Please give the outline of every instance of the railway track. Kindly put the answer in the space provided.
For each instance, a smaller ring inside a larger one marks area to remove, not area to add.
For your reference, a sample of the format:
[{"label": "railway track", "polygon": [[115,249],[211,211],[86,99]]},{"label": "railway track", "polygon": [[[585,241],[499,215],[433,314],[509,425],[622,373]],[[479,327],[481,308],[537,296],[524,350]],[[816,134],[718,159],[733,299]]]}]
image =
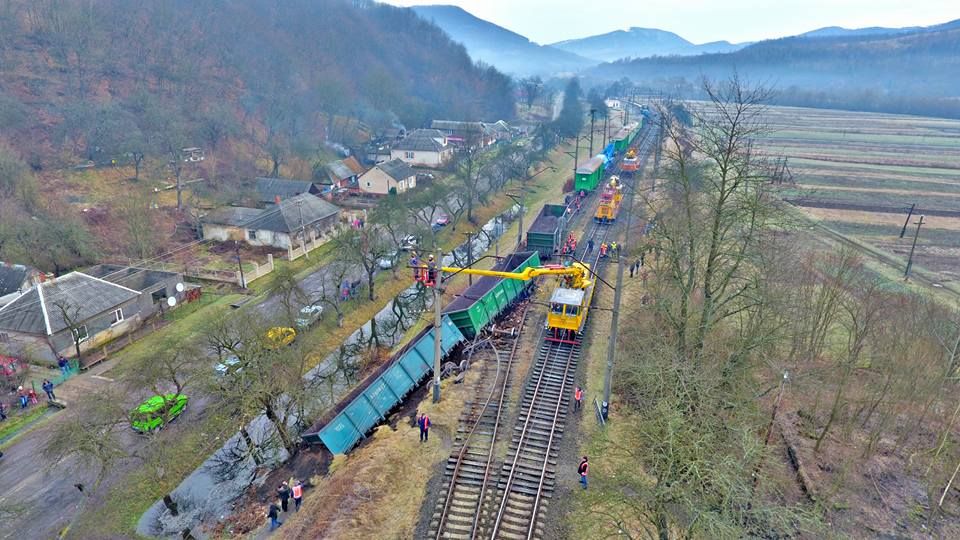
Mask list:
[{"label": "railway track", "polygon": [[[445,471],[447,479],[446,493],[437,503],[430,529],[432,538],[475,538],[478,532],[479,518],[484,501],[489,498],[491,478],[494,473],[494,456],[506,406],[512,370],[527,314],[527,303],[521,309],[520,320],[511,344],[505,346],[502,339],[486,338],[486,348],[493,356],[493,362],[484,362],[484,371],[478,384],[492,380],[485,400],[469,403],[460,420],[460,427],[455,444],[455,450],[448,460]],[[474,351],[484,343],[474,343]]]}]

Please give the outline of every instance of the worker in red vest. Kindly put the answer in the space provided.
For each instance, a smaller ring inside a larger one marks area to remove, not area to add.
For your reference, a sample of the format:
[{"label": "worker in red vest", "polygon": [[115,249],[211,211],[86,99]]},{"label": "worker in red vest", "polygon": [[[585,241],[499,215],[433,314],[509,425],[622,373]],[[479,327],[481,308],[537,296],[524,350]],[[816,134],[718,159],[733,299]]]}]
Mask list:
[{"label": "worker in red vest", "polygon": [[583,456],[578,468],[578,473],[580,476],[580,483],[582,484],[584,491],[588,486],[588,480],[587,480],[589,465],[587,456]]},{"label": "worker in red vest", "polygon": [[424,442],[428,440],[428,435],[430,424],[430,419],[426,413],[422,413],[418,420],[418,424],[420,431],[420,442]]},{"label": "worker in red vest", "polygon": [[574,400],[575,398],[574,409],[579,410],[582,405],[583,391],[581,387],[576,386],[574,393]]}]

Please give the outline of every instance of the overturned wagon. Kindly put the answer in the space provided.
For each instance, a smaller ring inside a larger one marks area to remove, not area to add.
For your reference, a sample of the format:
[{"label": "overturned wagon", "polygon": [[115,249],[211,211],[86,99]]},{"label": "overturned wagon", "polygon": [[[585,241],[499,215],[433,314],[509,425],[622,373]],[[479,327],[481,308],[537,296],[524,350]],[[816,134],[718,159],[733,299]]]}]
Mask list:
[{"label": "overturned wagon", "polygon": [[[480,278],[444,309],[445,313],[467,339],[471,339],[503,313],[515,302],[522,297],[533,283],[485,276]],[[514,253],[494,266],[494,270],[513,272],[520,272],[529,267],[540,266],[541,261],[538,251]]]}]

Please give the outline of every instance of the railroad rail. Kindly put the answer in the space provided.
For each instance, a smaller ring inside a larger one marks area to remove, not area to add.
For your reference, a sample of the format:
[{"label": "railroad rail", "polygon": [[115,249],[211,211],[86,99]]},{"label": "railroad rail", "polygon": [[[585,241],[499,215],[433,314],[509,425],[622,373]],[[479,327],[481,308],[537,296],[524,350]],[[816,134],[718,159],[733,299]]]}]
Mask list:
[{"label": "railroad rail", "polygon": [[[460,424],[469,427],[460,431],[458,439],[459,447],[449,459],[446,468],[448,482],[445,497],[438,501],[431,528],[431,538],[475,538],[481,511],[493,470],[494,454],[510,387],[510,379],[527,314],[529,303],[525,303],[521,309],[520,320],[505,359],[501,351],[502,340],[495,337],[486,338],[485,342],[497,362],[484,362],[485,368],[479,384],[490,379],[489,371],[493,370],[492,379],[486,399],[480,403],[471,403],[461,417]],[[482,345],[475,343],[474,351]]]}]

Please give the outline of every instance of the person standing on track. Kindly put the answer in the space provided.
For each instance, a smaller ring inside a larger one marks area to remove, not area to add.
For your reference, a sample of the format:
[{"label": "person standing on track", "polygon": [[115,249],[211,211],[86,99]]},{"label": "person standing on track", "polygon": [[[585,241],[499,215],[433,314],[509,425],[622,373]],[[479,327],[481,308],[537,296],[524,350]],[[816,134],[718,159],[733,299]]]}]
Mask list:
[{"label": "person standing on track", "polygon": [[580,476],[580,482],[584,490],[586,490],[588,486],[588,468],[589,470],[588,457],[584,455],[578,467],[578,473]]},{"label": "person standing on track", "polygon": [[574,411],[580,410],[582,405],[583,391],[580,386],[576,386],[574,392]]},{"label": "person standing on track", "polygon": [[430,424],[430,419],[426,413],[422,413],[418,420],[418,424],[420,431],[420,442],[428,441],[428,437]]}]

